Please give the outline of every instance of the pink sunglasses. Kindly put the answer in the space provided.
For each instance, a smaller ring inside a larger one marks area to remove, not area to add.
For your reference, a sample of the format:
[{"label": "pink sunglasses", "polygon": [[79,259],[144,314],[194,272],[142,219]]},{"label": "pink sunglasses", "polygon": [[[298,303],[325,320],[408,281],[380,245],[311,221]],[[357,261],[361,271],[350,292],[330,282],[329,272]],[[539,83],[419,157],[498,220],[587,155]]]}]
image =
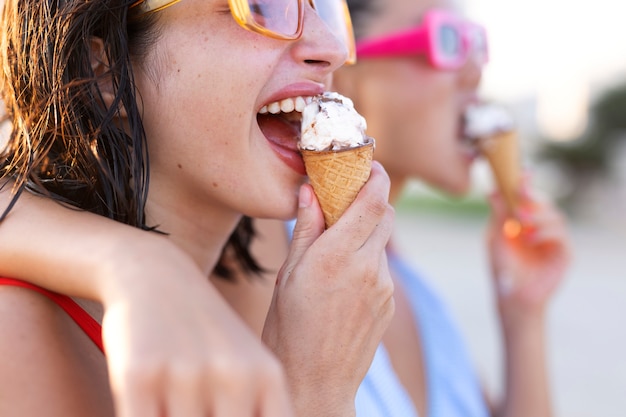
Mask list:
[{"label": "pink sunglasses", "polygon": [[461,18],[453,13],[440,9],[434,9],[425,13],[422,23],[418,27],[377,38],[364,39],[356,43],[357,58],[369,58],[403,56],[409,56],[419,54],[425,54],[432,66],[438,69],[449,70],[457,69],[463,66],[471,55],[483,66],[488,60],[488,51],[487,36],[484,27]]}]

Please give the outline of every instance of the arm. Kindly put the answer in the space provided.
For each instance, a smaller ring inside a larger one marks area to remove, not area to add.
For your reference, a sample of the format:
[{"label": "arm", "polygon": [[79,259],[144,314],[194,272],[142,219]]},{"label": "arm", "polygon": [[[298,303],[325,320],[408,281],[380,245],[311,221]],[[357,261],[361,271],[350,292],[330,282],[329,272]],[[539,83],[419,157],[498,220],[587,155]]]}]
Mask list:
[{"label": "arm", "polygon": [[[258,340],[232,311],[191,259],[163,236],[135,229],[90,213],[68,210],[49,200],[24,194],[14,209],[0,226],[0,274],[25,280],[58,292],[99,301],[104,305],[103,332],[110,382],[114,395],[118,417],[142,416],[143,411],[158,406],[186,409],[196,406],[213,408],[204,413],[219,416],[240,415],[291,416],[284,377],[278,361]],[[203,395],[190,399],[183,387],[204,387]],[[6,207],[10,197],[7,191],[1,191],[0,198],[1,207]],[[177,369],[200,369],[196,373],[182,375]],[[130,338],[120,338],[119,334],[128,334]],[[250,401],[232,400],[249,397]],[[156,330],[152,323],[162,323]],[[195,401],[202,404],[188,404]]]},{"label": "arm", "polygon": [[[209,404],[222,404],[225,415],[252,415],[237,408],[248,404],[240,398],[251,398],[258,416],[289,416],[282,369],[273,357],[243,330],[239,318],[233,316],[212,286],[199,286],[206,282],[189,260],[162,236],[140,231],[88,213],[70,211],[47,200],[27,196],[0,228],[0,247],[12,251],[0,253],[0,273],[29,281],[60,292],[102,301],[105,307],[104,336],[108,363],[119,416],[135,416],[141,410],[163,400],[166,391],[168,401],[188,399],[179,387],[190,386],[231,387],[205,393]],[[311,201],[301,209],[296,241],[280,277],[288,275],[277,288],[274,306],[266,327],[266,341],[283,362],[290,391],[299,416],[335,415],[344,417],[354,414],[354,396],[393,311],[392,285],[386,266],[384,248],[391,232],[392,211],[387,202],[389,179],[378,166],[372,173],[373,178],[334,230],[323,233],[323,219],[319,207]],[[168,377],[174,369],[198,368],[200,362],[202,371],[197,380],[183,381]],[[30,239],[20,239],[30,233],[56,239],[55,254],[46,246],[31,247]],[[147,330],[153,322],[171,323],[172,310],[185,320],[155,334]],[[327,283],[341,284],[337,291],[328,292]],[[30,216],[36,219],[50,218],[50,222],[30,223]],[[54,272],[71,264],[77,264],[71,271]],[[132,340],[120,340],[119,333],[131,334]],[[146,349],[157,356],[146,360]],[[21,262],[31,262],[26,268],[20,268]],[[330,260],[320,266],[319,258]],[[0,202],[9,197],[0,193]],[[355,305],[361,307],[355,315]]]},{"label": "arm", "polygon": [[296,415],[303,417],[309,416],[346,417],[355,415],[355,394],[370,365],[376,350],[394,312],[393,285],[388,269],[385,248],[392,231],[393,210],[387,201],[389,192],[389,179],[379,163],[373,163],[371,176],[353,203],[335,225],[325,231],[322,213],[310,187],[306,185],[301,188],[298,217],[288,258],[279,273],[274,295],[263,333],[263,340],[276,354],[284,365],[294,404]]},{"label": "arm", "polygon": [[554,207],[525,194],[518,214],[522,224],[522,232],[514,237],[504,237],[503,228],[506,217],[503,201],[497,195],[491,198],[493,214],[488,234],[492,271],[495,282],[499,315],[504,339],[506,383],[504,400],[496,407],[497,415],[505,417],[527,416],[548,417],[553,416],[549,385],[546,346],[546,319],[549,301],[563,278],[570,261],[570,256],[564,222],[561,216]]}]

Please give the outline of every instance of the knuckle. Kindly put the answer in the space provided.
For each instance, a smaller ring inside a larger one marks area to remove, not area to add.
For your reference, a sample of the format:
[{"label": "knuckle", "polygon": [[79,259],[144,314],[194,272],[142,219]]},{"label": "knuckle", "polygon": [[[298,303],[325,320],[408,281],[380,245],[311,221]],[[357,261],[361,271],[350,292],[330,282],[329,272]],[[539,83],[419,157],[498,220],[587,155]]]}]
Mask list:
[{"label": "knuckle", "polygon": [[376,197],[369,199],[365,207],[366,211],[370,214],[375,217],[380,218],[384,217],[390,207],[390,205],[387,200],[387,199],[382,196],[376,196]]},{"label": "knuckle", "polygon": [[212,383],[208,386],[219,386],[223,392],[235,392],[248,386],[253,379],[251,369],[245,365],[244,361],[237,361],[232,358],[221,356],[222,357],[212,358],[207,361],[202,369],[203,377]]},{"label": "knuckle", "polygon": [[141,388],[142,387],[148,388],[154,384],[160,379],[164,372],[164,368],[159,361],[155,360],[143,359],[145,360],[138,360],[130,362],[126,368],[122,371],[121,379],[126,386]]},{"label": "knuckle", "polygon": [[203,376],[206,371],[203,367],[188,361],[178,361],[171,365],[170,369],[169,374],[173,381],[183,384],[190,384],[195,382],[201,380]]}]

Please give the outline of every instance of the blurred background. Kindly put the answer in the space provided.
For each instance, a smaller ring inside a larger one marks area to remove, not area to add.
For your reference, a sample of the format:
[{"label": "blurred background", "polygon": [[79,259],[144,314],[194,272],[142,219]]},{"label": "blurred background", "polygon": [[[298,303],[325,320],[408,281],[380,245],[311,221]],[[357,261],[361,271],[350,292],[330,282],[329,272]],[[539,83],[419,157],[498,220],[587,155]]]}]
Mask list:
[{"label": "blurred background", "polygon": [[[626,51],[626,3],[607,0],[576,2],[561,0],[464,0],[468,15],[488,28],[490,47],[490,62],[485,70],[482,92],[486,99],[503,103],[513,113],[519,129],[525,165],[532,174],[532,181],[541,192],[558,203],[569,216],[575,262],[566,280],[551,305],[549,325],[549,361],[557,417],[621,417],[626,415],[626,334],[621,320],[626,318]],[[397,216],[402,248],[448,300],[460,323],[487,386],[496,393],[502,385],[500,344],[482,236],[487,218],[484,196],[493,187],[489,172],[484,162],[475,165],[473,192],[463,199],[453,199],[439,194],[418,183],[412,184],[403,197]]]}]

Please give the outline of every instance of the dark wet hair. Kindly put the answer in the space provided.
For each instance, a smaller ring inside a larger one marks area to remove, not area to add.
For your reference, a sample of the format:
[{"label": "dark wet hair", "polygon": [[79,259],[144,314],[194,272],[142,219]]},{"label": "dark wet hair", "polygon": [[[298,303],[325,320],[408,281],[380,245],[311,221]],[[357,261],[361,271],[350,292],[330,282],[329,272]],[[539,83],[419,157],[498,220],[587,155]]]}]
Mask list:
[{"label": "dark wet hair", "polygon": [[[145,210],[149,181],[149,161],[144,130],[130,62],[139,61],[158,36],[158,12],[134,19],[128,7],[137,0],[5,0],[0,35],[0,87],[6,115],[3,122],[12,124],[7,146],[0,155],[1,189],[13,183],[13,194],[10,205],[3,210],[0,220],[4,219],[24,191],[44,196],[65,205],[88,211],[146,230],[157,230],[156,225],[146,225]],[[249,218],[243,220],[228,242],[245,269],[258,272],[260,268],[247,251],[253,231]],[[108,64],[104,74],[96,74],[92,67],[92,43],[93,39],[101,39],[104,46],[103,57]],[[111,106],[105,106],[100,83],[111,83],[115,97]],[[120,125],[120,108],[127,113],[127,127]],[[227,269],[219,264],[215,271],[224,277],[229,275]]]}]

